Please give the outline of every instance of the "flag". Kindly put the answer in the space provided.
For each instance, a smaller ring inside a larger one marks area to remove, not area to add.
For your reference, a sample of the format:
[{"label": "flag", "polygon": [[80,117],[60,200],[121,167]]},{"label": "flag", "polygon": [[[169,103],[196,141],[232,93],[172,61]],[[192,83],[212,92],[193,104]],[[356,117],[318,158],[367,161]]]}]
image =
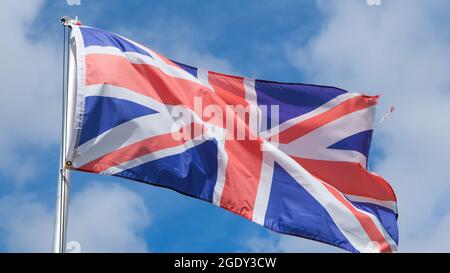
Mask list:
[{"label": "flag", "polygon": [[74,120],[67,165],[76,170],[120,177],[168,188],[211,203],[248,219],[276,232],[302,237],[330,244],[352,252],[392,252],[397,250],[398,238],[396,197],[390,185],[382,178],[366,169],[373,128],[374,112],[378,97],[349,92],[339,88],[309,84],[276,82],[223,74],[173,61],[155,51],[122,36],[98,29],[84,26],[72,26],[76,59],[76,96]]}]

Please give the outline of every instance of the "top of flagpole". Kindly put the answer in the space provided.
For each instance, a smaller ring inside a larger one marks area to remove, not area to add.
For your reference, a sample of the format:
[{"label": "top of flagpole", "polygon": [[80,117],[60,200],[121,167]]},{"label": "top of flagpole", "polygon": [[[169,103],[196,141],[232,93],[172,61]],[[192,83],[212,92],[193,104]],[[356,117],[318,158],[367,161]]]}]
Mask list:
[{"label": "top of flagpole", "polygon": [[68,16],[64,16],[62,17],[61,18],[61,23],[65,26],[69,26],[74,25],[81,26],[82,24],[80,20],[79,20],[77,15],[75,18],[76,19],[73,19]]}]

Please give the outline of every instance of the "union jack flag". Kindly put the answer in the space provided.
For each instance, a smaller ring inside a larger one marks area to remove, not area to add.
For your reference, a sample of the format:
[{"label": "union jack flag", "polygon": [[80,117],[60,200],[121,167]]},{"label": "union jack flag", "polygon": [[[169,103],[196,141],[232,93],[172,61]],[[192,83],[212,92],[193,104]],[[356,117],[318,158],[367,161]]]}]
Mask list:
[{"label": "union jack flag", "polygon": [[[398,238],[396,197],[390,185],[381,177],[368,171],[367,164],[373,128],[374,112],[378,97],[349,92],[339,88],[307,84],[274,82],[223,74],[175,62],[138,43],[113,33],[85,26],[72,26],[76,71],[76,98],[72,136],[67,157],[73,170],[117,176],[172,189],[184,194],[207,201],[277,232],[298,236],[330,244],[354,252],[375,251],[392,252],[397,250]],[[235,110],[239,107],[252,110],[242,114]],[[235,127],[228,127],[230,119]],[[227,118],[217,115],[221,111]]]}]

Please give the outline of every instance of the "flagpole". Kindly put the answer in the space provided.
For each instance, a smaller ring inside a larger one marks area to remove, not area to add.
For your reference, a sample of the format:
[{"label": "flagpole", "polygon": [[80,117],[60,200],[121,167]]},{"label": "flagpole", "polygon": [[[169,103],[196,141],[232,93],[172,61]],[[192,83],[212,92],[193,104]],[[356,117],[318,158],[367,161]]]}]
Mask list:
[{"label": "flagpole", "polygon": [[60,19],[64,27],[63,50],[63,84],[62,97],[61,120],[61,141],[59,165],[57,187],[56,208],[54,232],[53,249],[53,253],[64,253],[66,249],[67,226],[68,214],[69,193],[70,189],[70,171],[66,158],[70,137],[73,121],[74,99],[76,82],[75,81],[76,76],[74,55],[72,50],[71,35],[71,29],[70,25],[72,20],[66,16]]}]

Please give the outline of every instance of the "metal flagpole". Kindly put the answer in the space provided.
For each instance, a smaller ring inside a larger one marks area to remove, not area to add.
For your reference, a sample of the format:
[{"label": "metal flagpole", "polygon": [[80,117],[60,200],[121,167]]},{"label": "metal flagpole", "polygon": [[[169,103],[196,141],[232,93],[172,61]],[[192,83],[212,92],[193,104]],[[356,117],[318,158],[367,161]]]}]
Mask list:
[{"label": "metal flagpole", "polygon": [[66,16],[60,19],[64,27],[63,52],[63,79],[62,102],[62,113],[61,124],[62,130],[58,178],[56,202],[56,210],[54,232],[53,253],[64,253],[66,249],[66,243],[69,193],[70,187],[70,174],[69,163],[66,159],[73,121],[74,102],[75,98],[76,80],[76,68],[75,59],[72,48],[71,29],[70,25],[73,20]]}]

